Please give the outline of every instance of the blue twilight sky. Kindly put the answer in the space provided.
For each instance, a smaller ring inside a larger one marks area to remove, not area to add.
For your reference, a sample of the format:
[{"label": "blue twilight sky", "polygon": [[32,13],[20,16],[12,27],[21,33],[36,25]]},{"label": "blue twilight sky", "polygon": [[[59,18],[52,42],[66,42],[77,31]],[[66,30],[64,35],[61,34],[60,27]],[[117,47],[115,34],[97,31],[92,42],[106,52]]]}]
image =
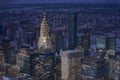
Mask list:
[{"label": "blue twilight sky", "polygon": [[14,4],[19,4],[32,3],[116,3],[120,2],[120,0],[0,0],[0,3],[5,3],[9,4],[7,3]]}]

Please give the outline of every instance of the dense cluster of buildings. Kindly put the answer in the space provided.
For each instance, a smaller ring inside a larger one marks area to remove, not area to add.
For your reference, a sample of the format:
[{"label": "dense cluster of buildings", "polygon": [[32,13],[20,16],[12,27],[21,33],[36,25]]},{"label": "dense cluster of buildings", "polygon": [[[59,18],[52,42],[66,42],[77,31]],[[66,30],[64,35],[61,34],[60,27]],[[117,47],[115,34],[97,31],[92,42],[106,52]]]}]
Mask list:
[{"label": "dense cluster of buildings", "polygon": [[[49,15],[45,13],[41,16],[40,14],[38,17],[36,10],[34,14],[33,11],[29,10],[28,9],[29,13],[27,13],[23,10],[15,11],[17,13],[13,13],[13,11],[7,11],[7,10],[3,12],[0,12],[3,16],[0,16],[4,19],[0,23],[1,24],[0,28],[0,41],[1,45],[0,50],[0,80],[120,80],[120,42],[119,29],[117,30],[113,26],[113,25],[119,27],[119,22],[110,21],[112,20],[120,19],[119,17],[116,18],[117,15],[115,15],[108,19],[108,15],[106,15],[97,13],[93,16],[90,16],[93,12],[87,13],[88,14],[84,13],[86,15],[85,17],[82,13],[72,12],[65,12],[65,14],[61,14],[61,13],[58,14],[54,13],[50,15]],[[106,29],[105,28],[106,32],[104,31],[102,27],[104,26],[109,27],[103,24],[107,24],[111,23],[113,23],[111,27]],[[90,24],[91,20],[94,16],[95,17],[94,24]],[[9,17],[6,19],[2,17],[7,15],[7,14],[4,13],[8,12]],[[100,28],[95,27],[100,24],[99,23],[103,25],[101,25],[97,27],[103,26]],[[110,14],[109,15],[114,14],[119,14],[116,12],[114,12]],[[38,23],[40,21],[42,26]],[[90,17],[86,18],[87,15]],[[108,20],[105,19],[106,16]],[[112,29],[112,32],[108,32],[111,31]],[[87,19],[88,21],[85,20]],[[100,22],[105,22],[103,23]],[[81,25],[82,27],[79,26]],[[97,31],[94,30],[99,30]]]}]

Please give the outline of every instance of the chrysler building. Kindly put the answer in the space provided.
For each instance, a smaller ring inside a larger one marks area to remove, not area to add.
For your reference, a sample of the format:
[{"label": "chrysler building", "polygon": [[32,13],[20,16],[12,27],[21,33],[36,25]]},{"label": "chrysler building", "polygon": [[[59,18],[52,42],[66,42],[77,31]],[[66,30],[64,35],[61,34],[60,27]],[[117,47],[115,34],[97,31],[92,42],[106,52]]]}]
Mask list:
[{"label": "chrysler building", "polygon": [[41,23],[40,36],[38,42],[38,50],[40,51],[42,49],[47,50],[45,49],[50,50],[51,50],[52,46],[52,44],[50,36],[50,29],[48,25],[47,18],[46,20],[46,15],[45,12]]}]

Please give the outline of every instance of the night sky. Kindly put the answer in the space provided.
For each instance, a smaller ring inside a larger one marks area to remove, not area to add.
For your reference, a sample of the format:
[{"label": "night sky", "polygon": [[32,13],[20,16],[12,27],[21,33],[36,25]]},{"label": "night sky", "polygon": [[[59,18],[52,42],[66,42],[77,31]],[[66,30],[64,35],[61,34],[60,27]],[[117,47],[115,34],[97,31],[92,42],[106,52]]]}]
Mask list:
[{"label": "night sky", "polygon": [[0,0],[0,3],[3,3],[10,4],[8,3],[13,4],[20,4],[33,3],[116,3],[120,2],[120,0]]}]

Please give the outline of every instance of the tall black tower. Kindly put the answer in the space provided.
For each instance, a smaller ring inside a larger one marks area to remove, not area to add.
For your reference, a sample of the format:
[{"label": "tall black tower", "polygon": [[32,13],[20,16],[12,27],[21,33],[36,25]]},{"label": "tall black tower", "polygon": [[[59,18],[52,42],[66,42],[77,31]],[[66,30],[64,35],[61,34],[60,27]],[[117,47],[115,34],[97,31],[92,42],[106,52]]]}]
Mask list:
[{"label": "tall black tower", "polygon": [[68,49],[70,50],[74,49],[77,45],[77,13],[71,12],[70,11],[68,18]]}]

